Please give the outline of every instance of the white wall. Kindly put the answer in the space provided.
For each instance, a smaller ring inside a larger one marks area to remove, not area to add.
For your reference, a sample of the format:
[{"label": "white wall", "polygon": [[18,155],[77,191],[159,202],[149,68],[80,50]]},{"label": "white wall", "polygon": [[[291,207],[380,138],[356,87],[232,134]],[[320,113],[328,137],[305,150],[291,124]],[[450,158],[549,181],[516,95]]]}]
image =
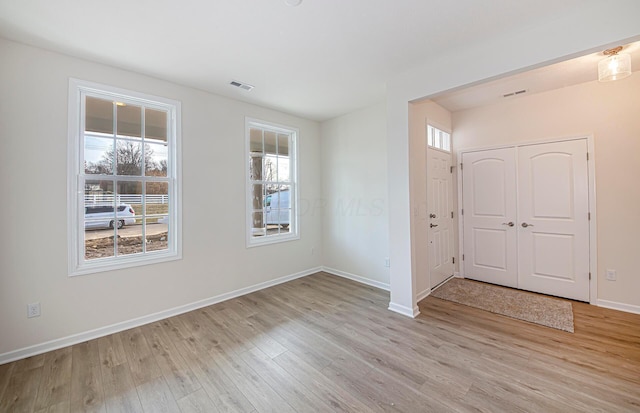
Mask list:
[{"label": "white wall", "polygon": [[391,78],[387,85],[387,137],[389,180],[389,244],[391,261],[390,278],[391,301],[389,308],[402,314],[413,316],[417,315],[415,277],[412,269],[409,173],[410,148],[409,143],[409,102],[445,91],[504,75],[530,69],[620,44],[625,44],[640,37],[640,28],[636,19],[640,12],[640,2],[633,0],[618,0],[607,2],[591,2],[569,10],[544,24],[535,27],[524,25],[499,37],[450,50],[441,55],[431,56],[422,63]]},{"label": "white wall", "polygon": [[[640,272],[638,268],[637,255],[640,248],[640,186],[637,181],[640,174],[640,73],[636,72],[630,78],[610,83],[591,82],[547,92],[520,97],[497,104],[453,113],[454,138],[457,150],[479,147],[562,137],[593,135],[595,144],[596,191],[597,211],[597,261],[598,299],[634,306],[640,311]],[[606,281],[605,269],[617,269],[617,282]]]},{"label": "white wall", "polygon": [[419,297],[425,297],[430,291],[431,287],[428,258],[429,257],[428,238],[429,225],[427,202],[427,135],[426,126],[428,122],[442,129],[451,131],[451,113],[431,100],[411,103],[409,109],[409,132],[410,166],[411,216],[412,260],[412,270],[415,275],[415,294]]},{"label": "white wall", "polygon": [[388,289],[389,278],[388,268],[384,267],[384,260],[388,255],[387,164],[386,159],[386,109],[383,103],[348,114],[321,124],[322,188],[324,208],[323,229],[323,263],[329,271],[340,273]]},{"label": "white wall", "polygon": [[[0,354],[154,313],[321,266],[321,220],[311,215],[301,216],[301,240],[245,249],[245,166],[244,117],[248,116],[299,128],[299,178],[301,199],[320,199],[321,183],[319,128],[318,123],[129,72],[26,46],[0,39],[0,214],[3,218],[0,245]],[[67,277],[66,191],[67,143],[67,98],[69,77],[102,83],[182,101],[183,195],[183,260],[77,277]],[[38,301],[42,304],[42,317],[26,319],[26,304]]]}]

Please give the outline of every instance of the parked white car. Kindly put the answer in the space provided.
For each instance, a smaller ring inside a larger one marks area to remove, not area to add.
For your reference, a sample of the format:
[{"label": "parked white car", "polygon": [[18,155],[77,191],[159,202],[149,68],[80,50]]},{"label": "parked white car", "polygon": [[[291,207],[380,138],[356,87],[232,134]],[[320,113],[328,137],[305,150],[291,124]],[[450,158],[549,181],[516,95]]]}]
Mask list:
[{"label": "parked white car", "polygon": [[122,204],[117,207],[117,212],[114,218],[114,207],[110,206],[89,206],[85,207],[85,229],[104,228],[113,228],[115,223],[119,229],[126,225],[131,225],[135,224],[135,212],[131,205],[126,204]]}]

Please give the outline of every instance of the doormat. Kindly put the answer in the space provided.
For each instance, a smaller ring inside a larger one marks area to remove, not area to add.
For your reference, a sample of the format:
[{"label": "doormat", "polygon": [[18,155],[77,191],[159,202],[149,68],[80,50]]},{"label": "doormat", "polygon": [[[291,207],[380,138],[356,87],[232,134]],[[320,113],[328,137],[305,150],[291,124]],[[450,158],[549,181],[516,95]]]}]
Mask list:
[{"label": "doormat", "polygon": [[449,281],[431,293],[431,296],[517,319],[573,333],[574,327],[572,305],[569,301],[494,285],[465,279],[454,278]]}]

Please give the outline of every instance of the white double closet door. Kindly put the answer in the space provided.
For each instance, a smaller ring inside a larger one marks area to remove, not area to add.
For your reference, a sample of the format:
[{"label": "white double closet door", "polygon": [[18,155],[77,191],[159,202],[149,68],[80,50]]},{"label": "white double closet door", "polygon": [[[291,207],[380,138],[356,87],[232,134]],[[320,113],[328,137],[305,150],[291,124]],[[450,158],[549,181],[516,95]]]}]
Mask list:
[{"label": "white double closet door", "polygon": [[589,181],[586,138],[574,140],[462,153],[464,276],[476,280],[589,302]]}]

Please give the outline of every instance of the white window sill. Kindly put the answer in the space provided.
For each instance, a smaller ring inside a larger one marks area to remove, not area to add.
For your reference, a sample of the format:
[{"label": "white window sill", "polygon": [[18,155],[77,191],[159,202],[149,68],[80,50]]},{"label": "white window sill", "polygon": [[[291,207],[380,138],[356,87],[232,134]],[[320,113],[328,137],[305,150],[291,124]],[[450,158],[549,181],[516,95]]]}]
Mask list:
[{"label": "white window sill", "polygon": [[289,234],[287,235],[268,236],[253,238],[249,239],[247,243],[247,248],[250,248],[265,245],[270,245],[285,242],[299,240],[300,238],[299,234]]},{"label": "white window sill", "polygon": [[130,268],[183,259],[181,253],[160,252],[157,254],[149,252],[144,255],[140,255],[125,257],[120,256],[116,259],[106,259],[102,261],[97,260],[77,266],[69,272],[69,276],[76,276],[123,269]]}]

